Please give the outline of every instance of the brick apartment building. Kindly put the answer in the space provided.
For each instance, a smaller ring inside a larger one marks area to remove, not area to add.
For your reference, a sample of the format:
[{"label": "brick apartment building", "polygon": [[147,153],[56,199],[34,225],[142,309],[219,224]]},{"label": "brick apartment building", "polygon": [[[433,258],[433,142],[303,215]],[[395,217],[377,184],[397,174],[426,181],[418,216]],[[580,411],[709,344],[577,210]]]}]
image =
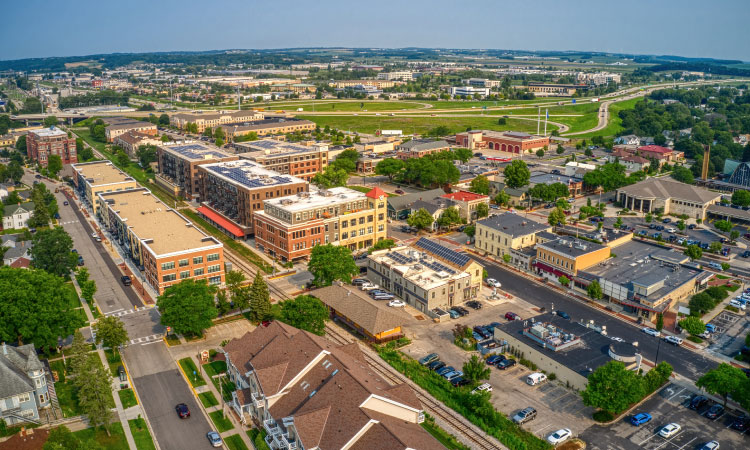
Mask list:
[{"label": "brick apartment building", "polygon": [[253,233],[253,212],[263,210],[263,200],[296,194],[308,191],[308,184],[305,180],[289,175],[283,175],[265,168],[257,163],[246,160],[197,165],[199,185],[199,195],[202,205],[198,210],[205,217],[235,238],[245,238]]},{"label": "brick apartment building", "polygon": [[249,124],[237,125],[222,125],[220,127],[224,132],[228,140],[232,140],[239,136],[244,136],[254,132],[259,136],[269,136],[290,133],[311,131],[315,130],[316,125],[313,121],[289,118],[272,118],[258,121]]},{"label": "brick apartment building", "polygon": [[264,139],[257,141],[234,144],[235,149],[241,152],[240,158],[250,160],[258,163],[264,167],[282,174],[289,174],[310,181],[317,173],[322,172],[327,168],[329,157],[327,144],[313,144],[309,146],[269,139]]},{"label": "brick apartment building", "polygon": [[175,210],[166,205],[144,188],[137,188],[123,191],[99,193],[97,201],[99,206],[97,214],[100,224],[113,235],[113,241],[120,245],[126,254],[141,270],[146,281],[161,295],[168,286],[186,279],[206,280],[213,285],[222,285],[225,281],[225,274],[223,244],[213,237],[205,234]]},{"label": "brick apartment building", "polygon": [[255,238],[258,249],[284,261],[294,260],[308,257],[314,245],[330,243],[348,247],[351,251],[364,250],[386,237],[387,211],[387,194],[377,187],[366,194],[342,186],[330,189],[299,193],[295,195],[267,200],[264,203],[264,211],[255,212]]},{"label": "brick apartment building", "polygon": [[119,136],[126,133],[135,131],[153,136],[157,136],[157,126],[153,123],[126,118],[114,118],[104,121],[110,124],[105,129],[106,141],[112,143]]},{"label": "brick apartment building", "polygon": [[77,155],[75,138],[69,138],[66,132],[59,129],[54,127],[35,130],[30,130],[27,135],[27,157],[44,167],[48,165],[49,155],[59,155],[63,164],[72,164],[77,163]]},{"label": "brick apartment building", "polygon": [[179,195],[189,199],[194,199],[200,194],[197,169],[197,165],[237,160],[239,156],[230,154],[214,146],[195,141],[186,141],[178,143],[164,143],[157,147],[157,157],[159,174],[154,180],[160,185],[164,185],[169,190],[175,192]]},{"label": "brick apartment building", "polygon": [[206,128],[214,128],[221,125],[234,124],[259,121],[264,119],[264,113],[252,110],[242,110],[238,111],[201,112],[176,114],[171,117],[170,123],[183,130],[188,123],[196,124],[198,133],[203,133]]},{"label": "brick apartment building", "polygon": [[507,131],[501,132],[486,130],[474,130],[456,134],[456,145],[470,149],[486,149],[518,154],[545,148],[545,146],[549,148],[550,142],[550,137],[532,135],[527,133]]},{"label": "brick apartment building", "polygon": [[145,145],[152,145],[157,146],[161,144],[161,141],[154,135],[145,133],[138,131],[128,131],[128,132],[121,134],[114,138],[113,143],[123,149],[128,156],[132,159],[137,157],[137,151],[140,146]]},{"label": "brick apartment building", "polygon": [[109,160],[101,160],[91,162],[74,164],[72,167],[74,174],[73,180],[78,192],[78,195],[81,202],[91,207],[95,214],[97,210],[97,195],[100,193],[118,191],[137,188],[138,184],[134,179],[116,167]]}]

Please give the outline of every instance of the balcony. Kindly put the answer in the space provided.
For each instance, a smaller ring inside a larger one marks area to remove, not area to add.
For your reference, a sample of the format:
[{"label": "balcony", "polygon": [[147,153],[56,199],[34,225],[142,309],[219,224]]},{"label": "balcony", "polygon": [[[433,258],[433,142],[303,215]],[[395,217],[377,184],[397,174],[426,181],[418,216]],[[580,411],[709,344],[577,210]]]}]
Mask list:
[{"label": "balcony", "polygon": [[284,450],[293,450],[297,449],[297,445],[296,441],[290,441],[281,428],[276,424],[275,420],[270,419],[263,422],[263,425],[267,433],[265,440],[270,448]]},{"label": "balcony", "polygon": [[263,407],[265,403],[265,399],[264,395],[258,392],[256,392],[251,394],[252,403],[255,408],[261,408]]}]

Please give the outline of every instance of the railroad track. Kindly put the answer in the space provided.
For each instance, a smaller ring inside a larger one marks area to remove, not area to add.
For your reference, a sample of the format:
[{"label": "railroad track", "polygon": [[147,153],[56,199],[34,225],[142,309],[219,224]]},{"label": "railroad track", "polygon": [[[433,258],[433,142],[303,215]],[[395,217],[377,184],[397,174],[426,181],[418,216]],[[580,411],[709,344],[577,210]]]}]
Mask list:
[{"label": "railroad track", "polygon": [[[224,251],[225,258],[230,261],[233,265],[249,275],[248,281],[251,283],[259,269],[255,266],[245,261],[240,257],[236,255],[227,248],[225,246]],[[271,282],[268,282],[267,285],[271,294],[276,297],[278,301],[290,299],[291,297]]]},{"label": "railroad track", "polygon": [[[469,444],[471,448],[489,450],[504,449],[505,447],[472,424],[458,413],[447,407],[422,391],[419,387],[413,386],[416,394],[426,412],[441,421],[444,428],[456,435],[462,437],[465,444]],[[363,354],[367,362],[374,371],[385,380],[392,385],[405,383],[414,384],[380,358],[372,355],[369,348],[364,348]],[[357,341],[353,338],[343,333],[327,323],[326,328],[327,336],[336,343],[343,345]]]}]

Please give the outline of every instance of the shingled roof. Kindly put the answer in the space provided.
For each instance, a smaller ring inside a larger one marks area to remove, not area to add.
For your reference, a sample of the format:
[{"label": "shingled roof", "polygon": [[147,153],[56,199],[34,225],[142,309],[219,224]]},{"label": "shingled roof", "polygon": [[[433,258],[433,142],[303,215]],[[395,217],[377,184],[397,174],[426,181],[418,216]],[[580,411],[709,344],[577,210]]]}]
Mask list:
[{"label": "shingled roof", "polygon": [[400,327],[408,321],[409,316],[401,311],[395,311],[383,303],[373,300],[354,287],[347,285],[340,286],[335,284],[334,285],[314,290],[310,294],[318,298],[325,304],[356,323],[369,333],[373,335]]},{"label": "shingled roof", "polygon": [[11,346],[4,343],[0,346],[0,399],[32,391],[36,388],[27,373],[34,370],[43,370],[43,365],[39,360],[34,349],[33,345],[29,344],[18,347]]}]

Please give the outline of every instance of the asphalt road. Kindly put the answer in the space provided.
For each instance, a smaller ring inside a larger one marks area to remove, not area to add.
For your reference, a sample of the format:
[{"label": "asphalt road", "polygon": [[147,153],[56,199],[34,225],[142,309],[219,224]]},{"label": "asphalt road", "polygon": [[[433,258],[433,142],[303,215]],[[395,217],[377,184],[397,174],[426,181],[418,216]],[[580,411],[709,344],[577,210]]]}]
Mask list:
[{"label": "asphalt road", "polygon": [[[148,344],[132,345],[123,351],[129,371],[143,407],[154,431],[156,440],[162,450],[211,449],[205,434],[213,429],[202,411],[188,385],[162,340]],[[191,413],[191,418],[180,419],[175,410],[175,406],[180,403],[186,403]]]},{"label": "asphalt road", "polygon": [[657,338],[645,334],[639,328],[591,307],[576,299],[570,297],[516,274],[503,269],[480,258],[470,255],[485,266],[489,277],[494,278],[501,282],[504,290],[529,302],[539,307],[544,307],[549,311],[554,303],[554,309],[564,311],[570,315],[573,320],[593,320],[597,326],[606,325],[608,334],[622,338],[630,342],[638,342],[644,357],[649,360],[655,361],[658,353],[658,361],[666,361],[671,364],[676,372],[694,381],[703,374],[719,364],[685,348],[673,346]]}]

